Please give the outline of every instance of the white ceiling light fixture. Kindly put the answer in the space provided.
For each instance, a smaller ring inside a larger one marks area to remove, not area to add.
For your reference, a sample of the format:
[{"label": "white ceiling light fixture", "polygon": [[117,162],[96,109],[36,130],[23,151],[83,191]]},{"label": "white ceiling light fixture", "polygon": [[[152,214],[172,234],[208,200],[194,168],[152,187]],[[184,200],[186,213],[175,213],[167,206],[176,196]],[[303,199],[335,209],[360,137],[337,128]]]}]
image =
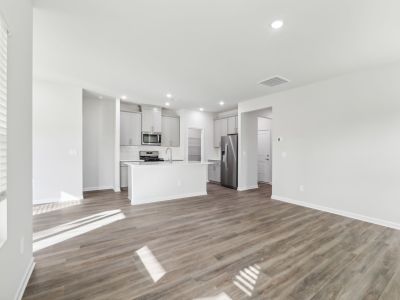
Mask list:
[{"label": "white ceiling light fixture", "polygon": [[170,106],[170,102],[165,102],[166,107],[167,106]]},{"label": "white ceiling light fixture", "polygon": [[219,104],[221,106],[223,106],[225,104],[224,101],[220,101]]},{"label": "white ceiling light fixture", "polygon": [[101,99],[99,100],[103,99],[103,96],[99,95],[98,98],[99,99]]},{"label": "white ceiling light fixture", "polygon": [[274,30],[282,28],[284,24],[283,20],[276,20],[272,22],[270,26],[272,27],[270,28],[276,29]]},{"label": "white ceiling light fixture", "polygon": [[122,95],[121,98],[122,100],[126,100],[127,98],[127,96],[126,95]]},{"label": "white ceiling light fixture", "polygon": [[172,98],[172,94],[168,93],[167,92],[166,96],[169,100],[170,99]]},{"label": "white ceiling light fixture", "polygon": [[204,108],[200,107],[202,108],[199,108],[200,111],[204,111]]}]

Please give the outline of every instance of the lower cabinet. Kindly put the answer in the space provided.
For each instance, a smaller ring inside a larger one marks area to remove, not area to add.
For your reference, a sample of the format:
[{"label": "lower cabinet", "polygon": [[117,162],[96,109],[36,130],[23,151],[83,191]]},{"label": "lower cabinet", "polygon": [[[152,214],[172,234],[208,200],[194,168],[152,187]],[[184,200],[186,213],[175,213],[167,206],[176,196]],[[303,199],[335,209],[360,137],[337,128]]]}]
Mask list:
[{"label": "lower cabinet", "polygon": [[120,187],[123,188],[127,188],[128,186],[128,166],[121,166],[120,169]]},{"label": "lower cabinet", "polygon": [[220,167],[220,161],[209,161],[213,163],[208,166],[208,173],[209,181],[218,182],[222,181],[221,180]]}]

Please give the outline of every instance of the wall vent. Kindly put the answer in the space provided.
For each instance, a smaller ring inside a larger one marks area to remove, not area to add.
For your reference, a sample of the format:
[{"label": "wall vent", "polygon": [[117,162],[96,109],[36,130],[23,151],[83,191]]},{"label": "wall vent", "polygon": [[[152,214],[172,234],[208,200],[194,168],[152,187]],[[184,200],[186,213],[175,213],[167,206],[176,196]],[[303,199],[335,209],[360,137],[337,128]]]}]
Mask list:
[{"label": "wall vent", "polygon": [[259,84],[264,85],[271,87],[274,87],[279,85],[284,84],[289,82],[289,80],[280,76],[274,76],[272,77],[267,79],[260,82],[259,83]]}]

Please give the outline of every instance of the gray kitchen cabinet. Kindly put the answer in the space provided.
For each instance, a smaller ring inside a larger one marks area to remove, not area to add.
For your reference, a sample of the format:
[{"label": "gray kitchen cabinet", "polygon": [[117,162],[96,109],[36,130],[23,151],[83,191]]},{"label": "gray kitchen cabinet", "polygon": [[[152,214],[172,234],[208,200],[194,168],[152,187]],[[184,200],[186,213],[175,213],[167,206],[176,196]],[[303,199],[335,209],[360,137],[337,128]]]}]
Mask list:
[{"label": "gray kitchen cabinet", "polygon": [[214,120],[214,147],[220,147],[221,142],[221,138],[222,136],[226,136],[228,133],[228,125],[227,118],[222,118],[224,119],[220,119]]},{"label": "gray kitchen cabinet", "polygon": [[161,139],[162,141],[162,146],[169,147],[179,147],[180,145],[180,117],[162,116],[162,135]]},{"label": "gray kitchen cabinet", "polygon": [[129,112],[121,111],[120,116],[120,145],[124,146],[128,146],[141,145],[141,124],[142,122],[140,113]]},{"label": "gray kitchen cabinet", "polygon": [[220,170],[221,164],[220,166],[220,161],[210,161],[212,164],[209,165],[208,170],[208,177],[209,181],[216,182],[220,182],[221,175]]},{"label": "gray kitchen cabinet", "polygon": [[157,107],[146,107],[142,106],[142,130],[143,132],[152,133],[160,133],[162,128],[161,113],[161,108]]},{"label": "gray kitchen cabinet", "polygon": [[230,134],[234,134],[238,133],[237,127],[237,116],[234,116],[227,118],[227,133]]},{"label": "gray kitchen cabinet", "polygon": [[123,188],[127,188],[128,186],[128,166],[121,166],[120,169],[120,187]]}]

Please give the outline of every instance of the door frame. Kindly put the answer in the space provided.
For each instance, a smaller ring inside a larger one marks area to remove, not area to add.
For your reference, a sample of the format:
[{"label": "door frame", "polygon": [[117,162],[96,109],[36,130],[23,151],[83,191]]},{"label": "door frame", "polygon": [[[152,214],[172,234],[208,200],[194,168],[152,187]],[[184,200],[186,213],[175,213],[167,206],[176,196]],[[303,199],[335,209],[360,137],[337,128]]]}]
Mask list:
[{"label": "door frame", "polygon": [[[273,142],[272,135],[272,117],[262,116],[258,116],[257,119],[260,118],[269,119],[271,123],[269,130],[270,134],[270,169],[271,167],[270,174],[271,174],[270,179],[271,179],[270,182],[266,182],[264,183],[272,184],[273,173],[272,166],[272,155],[273,157],[272,150],[272,140]],[[259,130],[258,126],[258,122],[257,124],[257,152],[258,150],[258,137],[259,131],[263,131],[264,130]],[[257,158],[257,180],[259,183],[258,178],[258,155]]]}]

